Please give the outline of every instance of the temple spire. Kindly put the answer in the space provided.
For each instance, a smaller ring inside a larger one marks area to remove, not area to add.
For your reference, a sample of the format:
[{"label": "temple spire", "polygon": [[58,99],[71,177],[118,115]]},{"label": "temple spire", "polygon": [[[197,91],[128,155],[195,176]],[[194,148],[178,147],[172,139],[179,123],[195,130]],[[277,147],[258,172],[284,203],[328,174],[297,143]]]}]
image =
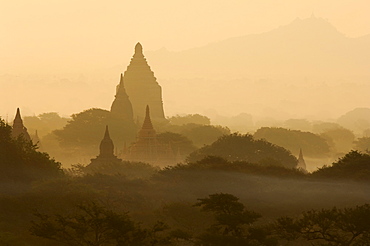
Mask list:
[{"label": "temple spire", "polygon": [[135,47],[135,52],[134,57],[144,57],[143,53],[143,49],[141,44],[139,43],[141,42],[138,42]]},{"label": "temple spire", "polygon": [[143,129],[153,129],[153,126],[151,121],[150,114],[149,105],[147,105],[146,108],[146,113],[144,121],[142,128]]},{"label": "temple spire", "polygon": [[298,160],[297,169],[299,169],[306,172],[307,171],[306,169],[306,165],[305,161],[303,157],[302,149],[300,147],[300,151]]},{"label": "temple spire", "polygon": [[28,134],[27,129],[23,124],[23,121],[21,117],[20,110],[18,107],[17,110],[15,118],[13,122],[12,135],[13,138],[17,138],[22,135],[25,140],[30,141],[31,141],[30,135]]},{"label": "temple spire", "polygon": [[106,126],[104,137],[101,142],[100,145],[100,154],[99,156],[107,157],[110,156],[114,156],[114,147],[113,142],[110,137],[108,126]]}]

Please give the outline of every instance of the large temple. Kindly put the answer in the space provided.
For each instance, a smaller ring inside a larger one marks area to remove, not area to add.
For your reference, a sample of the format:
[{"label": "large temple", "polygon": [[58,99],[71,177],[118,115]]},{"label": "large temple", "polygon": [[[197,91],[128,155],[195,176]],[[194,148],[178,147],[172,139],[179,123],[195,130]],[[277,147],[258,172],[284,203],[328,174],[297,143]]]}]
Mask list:
[{"label": "large temple", "polygon": [[[155,77],[143,54],[143,49],[141,44],[137,43],[135,47],[135,52],[131,61],[123,75],[117,88],[115,99],[112,105],[111,112],[117,114],[121,114],[125,117],[131,117],[131,110],[135,121],[138,120],[142,123],[142,118],[145,113],[145,108],[148,104],[152,113],[152,118],[154,121],[165,120],[162,97],[162,89]],[[130,110],[130,103],[132,108]]]},{"label": "large temple", "polygon": [[23,121],[21,117],[20,110],[18,107],[17,110],[15,118],[13,122],[12,131],[12,137],[16,139],[17,138],[20,136],[22,136],[25,140],[30,141],[31,141],[31,138],[28,132],[26,127],[24,126]]}]

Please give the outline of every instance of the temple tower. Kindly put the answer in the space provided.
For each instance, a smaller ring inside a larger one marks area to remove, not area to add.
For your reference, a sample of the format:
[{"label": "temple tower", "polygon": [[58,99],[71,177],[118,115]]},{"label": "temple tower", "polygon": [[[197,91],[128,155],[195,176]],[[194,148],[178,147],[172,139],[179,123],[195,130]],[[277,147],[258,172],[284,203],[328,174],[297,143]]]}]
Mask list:
[{"label": "temple tower", "polygon": [[297,169],[300,169],[302,171],[307,172],[306,165],[305,161],[303,157],[302,149],[300,147],[300,151],[298,160]]},{"label": "temple tower", "polygon": [[[143,54],[143,49],[141,44],[137,43],[135,47],[135,52],[127,69],[124,73],[122,80],[122,85],[124,82],[124,87],[119,86],[117,94],[121,93],[120,91],[125,89],[130,100],[132,104],[133,111],[133,115],[134,119],[141,119],[145,112],[143,111],[148,104],[151,110],[151,115],[153,120],[165,120],[162,97],[162,88],[158,83],[154,75]],[[113,110],[113,104],[112,107]]]},{"label": "temple tower", "polygon": [[112,140],[110,137],[108,126],[106,126],[104,137],[101,142],[99,147],[100,151],[99,155],[94,159],[91,159],[91,163],[87,166],[86,165],[86,170],[87,172],[98,171],[100,167],[101,168],[102,168],[106,165],[121,163],[121,159],[118,159],[114,154],[114,145]]},{"label": "temple tower", "polygon": [[129,161],[139,161],[161,166],[167,166],[175,163],[175,156],[170,145],[165,145],[160,143],[157,138],[156,132],[154,128],[151,120],[149,106],[147,105],[146,110],[145,118],[142,127],[138,133],[136,142],[132,144],[127,152],[122,158]]},{"label": "temple tower", "polygon": [[15,118],[13,122],[12,133],[12,137],[15,139],[21,136],[26,140],[28,141],[32,141],[31,140],[29,133],[27,132],[27,128],[23,125],[23,121],[20,114],[20,110],[18,107],[17,110]]},{"label": "temple tower", "polygon": [[133,110],[132,106],[131,101],[130,101],[125,89],[123,79],[123,74],[121,74],[120,81],[120,82],[116,89],[116,95],[111,107],[111,113],[116,116],[124,119],[129,121],[133,121]]},{"label": "temple tower", "polygon": [[142,127],[138,133],[137,141],[131,146],[130,150],[129,159],[133,161],[141,161],[151,163],[156,162],[158,158],[159,143],[156,136],[156,132],[153,127],[150,116],[149,106],[147,104],[145,118]]}]

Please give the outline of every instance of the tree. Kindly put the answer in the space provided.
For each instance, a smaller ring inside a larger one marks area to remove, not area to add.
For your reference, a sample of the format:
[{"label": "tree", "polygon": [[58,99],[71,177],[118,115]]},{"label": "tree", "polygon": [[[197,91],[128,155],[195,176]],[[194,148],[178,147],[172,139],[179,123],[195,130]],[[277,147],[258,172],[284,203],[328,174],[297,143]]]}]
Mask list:
[{"label": "tree", "polygon": [[37,146],[32,144],[32,142],[26,140],[21,136],[14,140],[11,136],[11,127],[2,120],[0,118],[0,177],[3,182],[8,181],[29,182],[44,178],[57,177],[63,173],[61,169],[61,164],[50,158],[48,154],[37,151]]},{"label": "tree", "polygon": [[[221,245],[225,246],[250,245],[276,245],[276,241],[268,240],[269,233],[262,234],[260,230],[251,226],[261,215],[252,211],[246,210],[244,205],[240,202],[238,198],[233,195],[225,193],[214,193],[205,198],[199,199],[195,206],[201,207],[201,211],[214,213],[216,223],[212,225],[207,231],[199,236],[200,245]],[[261,237],[260,238],[256,237],[258,233]]]},{"label": "tree", "polygon": [[338,153],[345,153],[349,151],[353,148],[353,143],[355,139],[355,136],[352,131],[349,130],[344,128],[337,128],[335,129],[330,129],[325,131],[320,134],[320,136],[327,140],[328,143],[332,145],[331,147]]},{"label": "tree", "polygon": [[33,235],[69,245],[70,246],[104,246],[102,245],[131,246],[141,245],[143,246],[168,245],[171,240],[171,236],[162,233],[170,228],[167,225],[159,221],[152,226],[154,227],[147,229],[143,229],[136,223],[130,219],[127,213],[120,214],[95,203],[91,202],[86,204],[77,205],[77,212],[73,214],[67,215],[56,214],[51,216],[45,214],[37,213],[35,215],[39,221],[33,221],[30,230]]},{"label": "tree", "polygon": [[222,136],[218,140],[211,144],[203,147],[190,154],[187,159],[188,162],[196,162],[201,160],[208,156],[218,156],[230,161],[245,161],[251,163],[256,163],[268,165],[277,165],[278,164],[284,167],[293,168],[297,165],[297,159],[287,150],[282,147],[275,145],[264,140],[256,140],[249,134],[242,135],[235,132],[234,134]]},{"label": "tree", "polygon": [[157,138],[160,143],[163,144],[170,144],[175,154],[176,154],[178,150],[182,156],[186,156],[192,152],[197,149],[194,145],[192,141],[190,139],[183,135],[178,133],[169,132],[165,132],[163,133],[157,134]]},{"label": "tree", "polygon": [[370,137],[361,137],[363,138],[358,138],[354,143],[356,150],[362,151],[366,151],[369,152],[370,150]]},{"label": "tree", "polygon": [[208,117],[198,114],[187,114],[189,115],[182,116],[178,115],[170,117],[169,120],[171,124],[176,125],[185,125],[190,123],[202,125],[210,125],[210,120]]},{"label": "tree", "polygon": [[306,156],[313,157],[322,157],[328,155],[330,151],[329,145],[325,139],[317,135],[310,132],[304,132],[296,130],[290,130],[282,128],[276,128],[262,127],[255,132],[254,137],[257,139],[263,139],[279,146],[281,146],[289,150],[293,153],[299,153],[299,148],[303,149]]},{"label": "tree", "polygon": [[325,166],[312,173],[312,177],[330,178],[339,179],[351,179],[359,181],[370,181],[370,154],[363,153],[356,151],[350,151],[350,152],[336,162],[335,162],[330,166]]},{"label": "tree", "polygon": [[370,205],[367,204],[353,208],[349,208],[339,209],[335,207],[331,209],[323,209],[319,211],[313,210],[303,213],[301,217],[299,218],[284,217],[277,219],[275,229],[280,238],[291,241],[301,238],[312,242],[312,245],[350,246],[355,245],[370,245]]},{"label": "tree", "polygon": [[72,114],[72,118],[64,128],[60,130],[55,130],[53,133],[58,137],[61,147],[70,152],[71,155],[76,154],[80,156],[84,154],[89,157],[90,157],[97,153],[100,142],[106,125],[109,125],[110,134],[115,145],[119,149],[124,146],[124,142],[129,143],[135,139],[136,131],[136,127],[132,119],[124,119],[114,116],[107,110],[92,108],[76,114]]}]

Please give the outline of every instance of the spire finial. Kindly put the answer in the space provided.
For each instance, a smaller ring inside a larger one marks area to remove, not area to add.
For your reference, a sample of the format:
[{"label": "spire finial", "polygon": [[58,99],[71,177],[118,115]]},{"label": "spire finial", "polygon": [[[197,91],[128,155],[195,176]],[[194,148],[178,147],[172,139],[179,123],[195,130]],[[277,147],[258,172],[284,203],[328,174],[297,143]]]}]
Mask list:
[{"label": "spire finial", "polygon": [[143,53],[143,49],[141,44],[138,42],[135,47],[135,52],[134,57],[140,57],[140,58],[144,57]]},{"label": "spire finial", "polygon": [[150,117],[150,112],[149,105],[147,105],[146,108],[146,113],[143,125],[143,127],[141,128],[146,129],[153,129],[153,127]]},{"label": "spire finial", "polygon": [[110,136],[109,132],[108,125],[106,125],[105,136],[104,134],[104,139],[110,139]]}]

